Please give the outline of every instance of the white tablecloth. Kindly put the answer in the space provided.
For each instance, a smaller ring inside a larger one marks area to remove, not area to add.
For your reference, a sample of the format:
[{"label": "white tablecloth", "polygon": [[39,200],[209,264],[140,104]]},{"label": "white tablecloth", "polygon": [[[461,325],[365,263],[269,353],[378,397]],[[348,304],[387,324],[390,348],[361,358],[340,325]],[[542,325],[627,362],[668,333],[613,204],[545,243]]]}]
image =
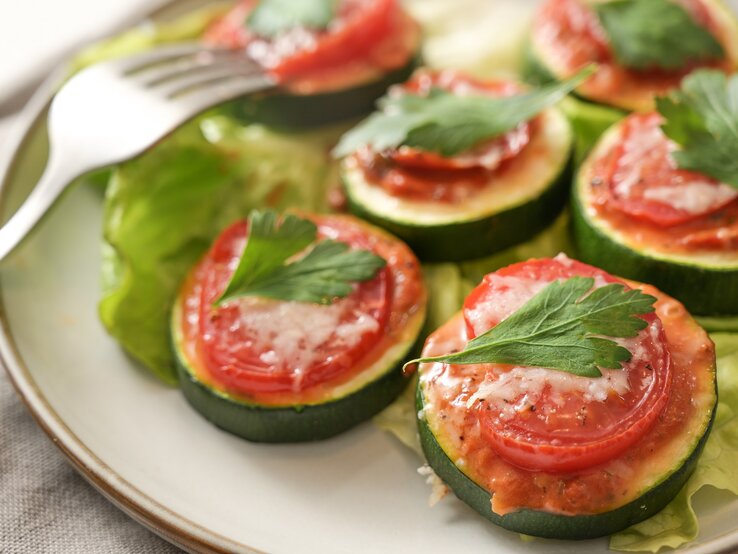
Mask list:
[{"label": "white tablecloth", "polygon": [[43,554],[112,553],[159,554],[179,552],[176,548],[148,531],[121,512],[89,485],[72,467],[36,424],[15,393],[4,372],[0,371],[0,489],[2,496],[0,503],[0,552],[10,554]]}]

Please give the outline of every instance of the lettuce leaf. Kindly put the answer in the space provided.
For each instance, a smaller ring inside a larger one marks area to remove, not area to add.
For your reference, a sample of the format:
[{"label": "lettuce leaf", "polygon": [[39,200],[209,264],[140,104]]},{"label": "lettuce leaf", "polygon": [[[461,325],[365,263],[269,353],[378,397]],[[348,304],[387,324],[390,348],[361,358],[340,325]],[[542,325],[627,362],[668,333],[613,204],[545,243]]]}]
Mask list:
[{"label": "lettuce leaf", "polygon": [[639,551],[657,552],[662,548],[676,548],[696,538],[699,530],[698,521],[692,505],[693,495],[704,487],[709,486],[728,491],[738,496],[738,334],[716,333],[710,335],[716,344],[719,391],[719,399],[715,423],[695,471],[685,486],[671,503],[654,516],[611,537],[610,549],[630,552]]},{"label": "lettuce leaf", "polygon": [[77,53],[72,60],[70,66],[71,74],[97,62],[133,54],[147,50],[159,45],[176,42],[194,40],[201,36],[205,29],[215,18],[224,13],[229,7],[225,4],[215,4],[192,11],[171,21],[157,24],[147,22],[127,31],[105,40],[93,44]]},{"label": "lettuce leaf", "polygon": [[103,264],[103,294],[99,306],[100,318],[110,334],[133,356],[166,382],[175,383],[175,373],[169,345],[168,317],[179,283],[221,230],[230,223],[245,216],[255,207],[269,206],[279,208],[298,206],[307,210],[320,211],[326,209],[327,188],[332,178],[326,141],[334,140],[335,134],[284,137],[255,125],[242,127],[223,117],[207,117],[181,129],[172,137],[141,157],[123,165],[114,172],[105,200]]},{"label": "lettuce leaf", "polygon": [[695,318],[700,325],[706,330],[711,333],[716,333],[720,332],[729,333],[734,333],[738,332],[738,317],[724,316],[717,316],[713,317],[705,316],[696,316]]}]

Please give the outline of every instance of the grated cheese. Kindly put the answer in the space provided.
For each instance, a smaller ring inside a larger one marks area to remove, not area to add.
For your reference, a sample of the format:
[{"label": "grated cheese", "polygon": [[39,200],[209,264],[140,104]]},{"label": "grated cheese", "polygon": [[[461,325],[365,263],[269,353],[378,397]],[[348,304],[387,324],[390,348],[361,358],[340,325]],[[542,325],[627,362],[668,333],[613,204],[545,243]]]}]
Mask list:
[{"label": "grated cheese", "polygon": [[261,352],[260,361],[276,368],[290,369],[298,380],[305,370],[326,357],[326,350],[353,348],[365,334],[379,329],[379,322],[369,314],[360,311],[350,297],[326,306],[300,302],[280,302],[257,298],[244,298],[239,300],[241,315],[238,324],[246,331],[252,342],[251,347]]},{"label": "grated cheese", "polygon": [[723,205],[738,196],[738,190],[723,183],[716,184],[712,182],[695,180],[671,186],[665,186],[646,189],[643,194],[645,199],[662,203],[691,214],[698,214],[707,212],[715,207]]}]

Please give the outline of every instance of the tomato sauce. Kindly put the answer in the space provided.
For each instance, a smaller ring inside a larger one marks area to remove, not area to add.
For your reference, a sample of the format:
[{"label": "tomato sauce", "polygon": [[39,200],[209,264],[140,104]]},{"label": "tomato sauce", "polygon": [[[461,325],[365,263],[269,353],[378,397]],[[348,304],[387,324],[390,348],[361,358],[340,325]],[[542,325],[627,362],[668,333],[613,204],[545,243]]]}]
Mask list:
[{"label": "tomato sauce", "polygon": [[250,31],[245,22],[257,3],[256,0],[243,0],[205,32],[204,41],[212,45],[244,50],[275,76],[286,89],[296,94],[312,94],[335,91],[362,85],[381,78],[385,73],[405,67],[417,53],[420,39],[420,26],[402,9],[396,0],[342,0],[338,5],[336,17],[326,30],[316,31],[298,27],[273,38],[260,37]]},{"label": "tomato sauce", "polygon": [[[437,438],[459,469],[492,494],[492,510],[500,516],[524,508],[569,515],[595,514],[611,510],[632,500],[674,468],[697,430],[690,426],[700,413],[712,408],[705,399],[714,399],[714,347],[705,332],[695,324],[681,304],[649,286],[626,282],[656,297],[656,317],[664,329],[658,340],[671,358],[671,382],[666,400],[648,429],[640,433],[640,438],[619,453],[577,470],[568,471],[526,468],[506,458],[484,428],[486,420],[480,414],[481,401],[473,402],[473,396],[488,378],[489,365],[424,364],[421,370],[421,383],[424,393],[427,420]],[[469,339],[469,328],[463,314],[458,314],[429,338],[423,352],[424,356],[438,355],[462,348]],[[621,403],[632,404],[626,396],[610,395],[607,401],[617,411],[623,409]],[[562,407],[562,417],[569,413],[581,424],[581,413]],[[520,410],[520,420],[536,415],[536,410]],[[595,412],[586,416],[596,420]],[[575,263],[575,272],[581,264]]]},{"label": "tomato sauce", "polygon": [[348,381],[370,366],[403,334],[406,324],[424,305],[425,294],[418,261],[404,244],[352,218],[343,216],[315,216],[319,238],[344,241],[354,248],[368,249],[383,257],[388,263],[373,279],[355,284],[351,294],[326,306],[300,302],[288,302],[252,297],[246,297],[227,302],[217,308],[213,304],[225,288],[236,266],[247,236],[246,222],[239,222],[226,229],[184,284],[182,316],[184,350],[201,380],[239,398],[269,404],[304,402],[322,398],[331,388]]},{"label": "tomato sauce", "polygon": [[[732,64],[728,59],[692,64],[675,71],[668,71],[656,68],[637,70],[624,67],[618,64],[610,47],[607,36],[594,11],[582,0],[547,0],[538,11],[534,21],[532,41],[540,47],[537,51],[549,52],[558,77],[563,78],[574,75],[576,71],[591,63],[598,63],[597,72],[578,89],[584,96],[606,103],[611,103],[631,109],[651,109],[651,101],[644,102],[643,98],[650,98],[654,95],[663,93],[678,86],[684,76],[699,67],[717,67],[731,72]],[[728,43],[723,31],[701,0],[677,0],[692,16],[697,23],[707,28],[724,46]],[[613,102],[618,98],[622,102]],[[563,74],[558,75],[559,68]]]},{"label": "tomato sauce", "polygon": [[678,169],[671,155],[677,146],[667,139],[659,127],[662,121],[658,114],[630,115],[624,122],[617,138],[607,151],[599,155],[587,175],[592,207],[599,216],[619,231],[626,234],[634,244],[662,251],[687,254],[697,252],[734,252],[738,247],[738,189],[695,172]]},{"label": "tomato sauce", "polygon": [[[383,189],[392,196],[413,200],[452,203],[462,202],[473,196],[514,165],[515,159],[531,141],[540,124],[536,117],[500,137],[492,139],[454,157],[445,157],[439,154],[407,146],[402,146],[382,152],[377,152],[366,146],[353,155],[352,163],[361,169],[367,182]],[[522,86],[510,81],[481,81],[452,70],[446,70],[438,72],[419,71],[406,83],[392,88],[390,94],[399,95],[403,94],[426,95],[435,87],[459,94],[471,94],[495,96],[508,96],[522,93]]]}]

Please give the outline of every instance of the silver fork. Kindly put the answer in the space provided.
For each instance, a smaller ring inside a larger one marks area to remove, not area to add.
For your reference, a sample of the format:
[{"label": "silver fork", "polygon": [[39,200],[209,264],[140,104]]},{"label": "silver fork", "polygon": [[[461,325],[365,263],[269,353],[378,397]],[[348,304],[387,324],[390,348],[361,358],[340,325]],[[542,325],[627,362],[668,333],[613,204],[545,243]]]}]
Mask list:
[{"label": "silver fork", "polygon": [[158,49],[129,57],[101,63],[79,72],[62,87],[51,102],[48,115],[49,155],[45,170],[27,199],[0,230],[0,260],[4,259],[32,229],[74,179],[90,171],[127,160],[140,154],[183,123],[210,107],[241,96],[273,88],[277,85],[256,63],[239,52],[206,48],[200,44],[183,44]]}]

